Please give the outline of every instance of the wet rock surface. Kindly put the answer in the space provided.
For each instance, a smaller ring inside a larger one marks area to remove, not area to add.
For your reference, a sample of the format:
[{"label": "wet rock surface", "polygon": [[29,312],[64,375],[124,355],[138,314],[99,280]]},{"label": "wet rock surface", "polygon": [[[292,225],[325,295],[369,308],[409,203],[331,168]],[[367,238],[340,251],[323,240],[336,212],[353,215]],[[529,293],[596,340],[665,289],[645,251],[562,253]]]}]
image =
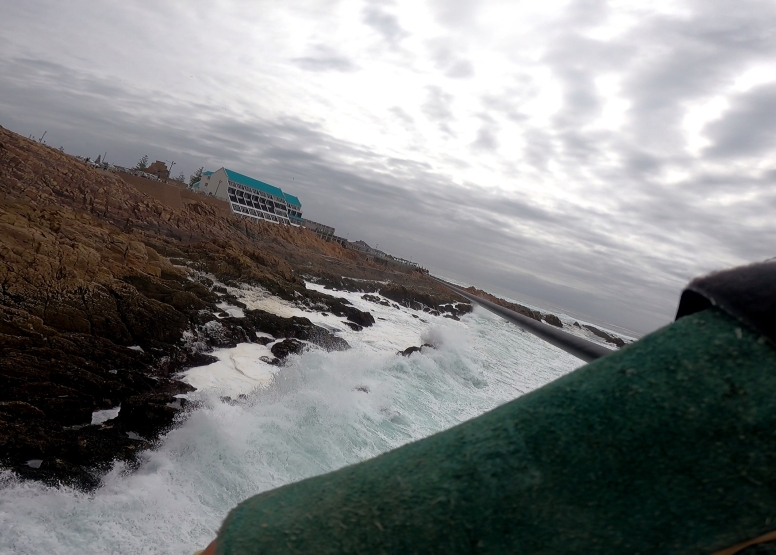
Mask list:
[{"label": "wet rock surface", "polygon": [[369,293],[373,293],[379,290],[380,284],[373,281],[363,280],[356,280],[351,278],[332,275],[325,275],[315,278],[315,282],[324,286],[327,290]]},{"label": "wet rock surface", "polygon": [[423,343],[420,347],[416,346],[412,346],[402,351],[398,351],[397,354],[402,356],[407,357],[416,352],[421,352],[423,348],[434,348],[434,346],[428,343]]},{"label": "wet rock surface", "polygon": [[412,287],[396,284],[389,284],[380,289],[380,295],[400,305],[414,310],[426,312],[435,315],[440,315],[458,320],[462,315],[470,313],[473,308],[470,303],[453,294],[451,299],[451,294],[431,288]]},{"label": "wet rock surface", "polygon": [[378,295],[366,294],[362,296],[362,300],[363,299],[373,303],[379,304],[383,306],[390,307],[391,303],[386,300]]},{"label": "wet rock surface", "polygon": [[562,328],[563,326],[562,322],[559,317],[553,314],[545,314],[543,317],[544,321],[549,324],[557,327]]},{"label": "wet rock surface", "polygon": [[582,326],[585,330],[586,329],[595,335],[603,339],[607,342],[613,344],[618,347],[622,347],[626,344],[624,340],[617,336],[610,334],[591,325],[586,324]]},{"label": "wet rock surface", "polygon": [[286,339],[277,343],[276,343],[271,347],[271,351],[274,356],[281,361],[286,358],[291,354],[297,354],[302,352],[306,345],[297,339]]}]

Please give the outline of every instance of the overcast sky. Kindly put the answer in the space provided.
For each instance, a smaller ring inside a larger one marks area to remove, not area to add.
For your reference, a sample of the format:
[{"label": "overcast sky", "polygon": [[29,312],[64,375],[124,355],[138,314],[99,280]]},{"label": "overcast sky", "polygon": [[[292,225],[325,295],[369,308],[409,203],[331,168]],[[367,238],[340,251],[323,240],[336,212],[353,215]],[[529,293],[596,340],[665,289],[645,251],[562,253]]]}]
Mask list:
[{"label": "overcast sky", "polygon": [[682,287],[697,274],[776,256],[776,2],[738,0],[660,1],[537,0],[523,1],[451,0],[409,1],[107,0],[5,2],[0,30],[0,125],[24,135],[45,136],[47,144],[93,158],[106,151],[109,162],[133,166],[141,156],[177,162],[172,173],[227,167],[279,186],[301,199],[306,217],[334,226],[339,234],[419,262],[433,271],[518,299],[537,300],[644,333],[671,321]]}]

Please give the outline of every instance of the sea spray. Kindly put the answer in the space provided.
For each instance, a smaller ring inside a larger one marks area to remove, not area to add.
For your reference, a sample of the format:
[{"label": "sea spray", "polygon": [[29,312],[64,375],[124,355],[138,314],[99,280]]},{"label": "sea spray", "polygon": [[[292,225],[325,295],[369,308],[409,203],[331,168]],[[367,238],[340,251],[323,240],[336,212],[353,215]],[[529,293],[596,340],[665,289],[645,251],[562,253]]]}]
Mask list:
[{"label": "sea spray", "polygon": [[[136,470],[119,463],[103,478],[103,486],[89,494],[19,481],[7,472],[3,473],[0,495],[0,553],[166,553],[189,555],[209,542],[227,511],[250,495],[369,458],[472,418],[568,372],[582,363],[479,308],[458,322],[424,313],[369,304],[356,294],[338,293],[377,317],[376,325],[361,332],[341,331],[354,348],[344,352],[327,353],[317,348],[289,357],[286,366],[274,368],[272,378],[240,399],[228,380],[217,387],[196,392],[191,398],[200,402],[180,426],[170,431],[155,450],[143,453]],[[426,342],[437,346],[406,357],[396,355],[397,350]],[[345,328],[333,319],[314,314],[304,314],[312,319],[323,319],[334,327]]]}]

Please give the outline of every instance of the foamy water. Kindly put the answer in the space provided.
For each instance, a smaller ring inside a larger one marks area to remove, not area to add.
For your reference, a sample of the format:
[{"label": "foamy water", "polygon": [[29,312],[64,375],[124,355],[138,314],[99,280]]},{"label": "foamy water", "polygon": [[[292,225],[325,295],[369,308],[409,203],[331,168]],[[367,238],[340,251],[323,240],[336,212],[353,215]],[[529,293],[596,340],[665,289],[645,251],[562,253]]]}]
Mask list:
[{"label": "foamy water", "polygon": [[[250,289],[241,295],[250,308],[272,305],[287,316],[298,313],[339,332],[354,348],[346,352],[328,353],[315,349],[289,358],[286,367],[271,367],[257,360],[269,349],[255,344],[217,351],[218,363],[188,372],[187,379],[202,389],[193,394],[203,402],[180,426],[167,434],[156,450],[145,452],[139,469],[129,474],[120,463],[104,478],[102,487],[90,494],[17,481],[9,472],[0,475],[0,553],[62,553],[191,554],[209,543],[227,512],[240,501],[259,492],[354,463],[447,428],[478,415],[558,377],[580,365],[580,361],[544,343],[484,310],[478,309],[458,322],[404,309],[387,308],[362,300],[360,294],[333,293],[374,314],[376,325],[354,333],[339,318],[306,312]],[[407,358],[396,355],[396,351],[426,342],[439,346]],[[224,393],[250,392],[247,399],[231,404],[219,400]]]}]

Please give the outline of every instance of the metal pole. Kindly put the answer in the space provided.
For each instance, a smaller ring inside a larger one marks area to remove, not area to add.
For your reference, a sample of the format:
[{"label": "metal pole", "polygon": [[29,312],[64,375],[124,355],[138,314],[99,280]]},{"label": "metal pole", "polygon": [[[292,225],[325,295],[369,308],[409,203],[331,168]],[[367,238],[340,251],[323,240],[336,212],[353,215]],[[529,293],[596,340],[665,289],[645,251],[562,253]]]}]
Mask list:
[{"label": "metal pole", "polygon": [[614,351],[598,344],[561,330],[548,324],[543,323],[474,295],[458,287],[436,277],[430,276],[436,281],[460,295],[490,311],[516,324],[525,330],[568,353],[589,363]]}]

